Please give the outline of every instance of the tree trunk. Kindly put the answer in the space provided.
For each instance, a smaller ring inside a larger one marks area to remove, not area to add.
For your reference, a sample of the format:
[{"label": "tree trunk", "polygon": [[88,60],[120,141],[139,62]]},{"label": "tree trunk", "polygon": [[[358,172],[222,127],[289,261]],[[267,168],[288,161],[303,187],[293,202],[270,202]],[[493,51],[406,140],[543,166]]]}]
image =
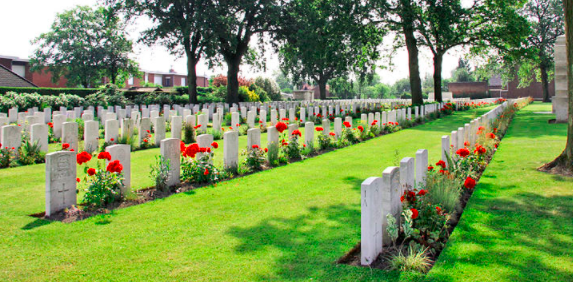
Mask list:
[{"label": "tree trunk", "polygon": [[189,103],[193,104],[197,104],[198,102],[197,91],[197,82],[196,65],[198,60],[195,59],[194,55],[189,52],[187,52],[187,67],[188,77],[187,75],[188,81],[188,90],[187,92],[189,96]]},{"label": "tree trunk", "polygon": [[240,63],[240,56],[235,56],[226,59],[228,69],[227,76],[227,100],[226,102],[230,104],[239,102],[238,90],[239,86],[238,76]]},{"label": "tree trunk", "polygon": [[321,101],[326,99],[326,88],[327,80],[321,77],[320,79],[316,81],[319,86],[319,91]]},{"label": "tree trunk", "polygon": [[567,63],[568,85],[568,127],[567,144],[565,149],[563,153],[565,156],[565,165],[569,170],[573,171],[573,0],[564,0],[565,22],[566,37]]},{"label": "tree trunk", "polygon": [[548,80],[547,67],[545,63],[546,62],[541,62],[540,67],[542,87],[543,97],[543,102],[550,102],[549,95],[549,84]]},{"label": "tree trunk", "polygon": [[418,49],[416,40],[414,34],[414,30],[413,23],[405,19],[403,25],[403,30],[406,41],[406,46],[408,51],[409,63],[409,76],[411,89],[412,101],[412,105],[419,105],[423,104],[423,99],[421,86],[421,82],[419,70],[418,53]]},{"label": "tree trunk", "polygon": [[442,102],[442,92],[441,88],[442,80],[442,72],[443,54],[439,52],[435,54],[433,59],[434,63],[434,76],[433,74],[434,82],[434,100],[438,102]]},{"label": "tree trunk", "polygon": [[567,126],[568,130],[566,144],[564,151],[553,161],[541,167],[544,170],[549,170],[555,167],[559,167],[570,172],[573,172],[573,0],[563,0],[564,5],[565,17],[566,48],[567,58],[567,70],[568,92],[568,122]]}]

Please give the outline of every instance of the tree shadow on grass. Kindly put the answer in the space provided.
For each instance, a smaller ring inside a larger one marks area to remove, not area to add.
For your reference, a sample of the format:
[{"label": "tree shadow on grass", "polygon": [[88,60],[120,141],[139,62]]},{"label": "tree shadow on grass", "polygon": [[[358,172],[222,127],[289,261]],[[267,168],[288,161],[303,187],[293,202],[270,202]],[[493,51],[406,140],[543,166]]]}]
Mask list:
[{"label": "tree shadow on grass", "polygon": [[296,217],[277,217],[264,219],[256,226],[247,228],[233,227],[227,232],[235,237],[240,239],[242,243],[235,248],[238,254],[267,252],[272,250],[273,256],[277,256],[275,250],[279,251],[278,257],[274,258],[269,255],[269,259],[273,259],[274,267],[268,274],[259,276],[257,280],[302,280],[315,279],[319,281],[330,281],[334,280],[343,281],[370,280],[374,278],[383,279],[387,281],[398,281],[399,273],[336,264],[335,262],[346,253],[359,241],[360,233],[360,207],[356,205],[336,205],[323,208],[310,207],[306,214]]},{"label": "tree shadow on grass", "polygon": [[[360,191],[361,189],[361,184],[367,179],[360,178],[353,176],[349,176],[343,179],[346,183],[347,183],[351,184],[353,190],[357,190]],[[380,175],[379,177],[381,177]]]},{"label": "tree shadow on grass", "polygon": [[[470,217],[463,218],[454,233],[460,232],[455,243],[457,247],[448,252],[446,261],[439,260],[438,264],[442,269],[429,276],[431,281],[456,281],[456,275],[461,274],[454,267],[462,267],[467,266],[474,271],[479,267],[495,276],[494,280],[515,281],[573,281],[573,266],[563,266],[570,263],[573,256],[573,249],[571,245],[573,238],[573,221],[570,217],[573,213],[573,196],[544,196],[540,194],[525,192],[517,194],[510,199],[486,198],[478,199],[472,203]],[[480,185],[480,189],[493,189],[492,185]],[[470,250],[459,247],[466,244],[472,246]]]}]

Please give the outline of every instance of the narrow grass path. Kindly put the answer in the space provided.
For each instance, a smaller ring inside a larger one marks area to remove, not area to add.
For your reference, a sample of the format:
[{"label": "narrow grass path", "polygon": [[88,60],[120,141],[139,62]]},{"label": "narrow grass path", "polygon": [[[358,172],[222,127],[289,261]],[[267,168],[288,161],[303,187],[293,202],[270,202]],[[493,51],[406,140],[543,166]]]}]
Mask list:
[{"label": "narrow grass path", "polygon": [[536,168],[552,160],[565,148],[566,124],[548,124],[547,120],[555,116],[537,112],[551,112],[551,105],[536,103],[521,110],[516,116],[492,161],[483,175],[459,223],[438,262],[426,278],[430,281],[573,281],[573,179],[537,172]]},{"label": "narrow grass path", "polygon": [[[0,172],[0,280],[47,280],[51,281],[96,280],[131,281],[145,280],[228,281],[285,280],[353,281],[358,280],[398,280],[408,275],[334,264],[337,259],[351,249],[360,239],[360,183],[368,177],[380,175],[385,167],[398,164],[401,157],[414,156],[417,149],[424,148],[429,150],[431,162],[440,159],[441,137],[493,107],[473,111],[463,112],[410,129],[401,131],[293,164],[188,192],[69,224],[35,219],[27,215],[44,210],[44,171],[22,169],[18,174]],[[149,171],[134,170],[135,178],[144,177]]]}]

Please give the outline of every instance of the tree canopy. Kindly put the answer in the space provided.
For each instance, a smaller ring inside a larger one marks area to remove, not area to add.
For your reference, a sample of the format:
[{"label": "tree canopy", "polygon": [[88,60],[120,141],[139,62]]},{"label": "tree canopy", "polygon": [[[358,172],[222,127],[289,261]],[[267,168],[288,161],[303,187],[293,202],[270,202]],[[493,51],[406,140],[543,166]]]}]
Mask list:
[{"label": "tree canopy", "polygon": [[40,71],[45,70],[51,72],[53,82],[58,81],[61,77],[65,77],[69,86],[80,85],[84,87],[92,87],[101,84],[103,78],[108,77],[114,85],[119,79],[124,80],[129,76],[139,76],[138,64],[128,57],[132,50],[132,42],[127,39],[124,22],[109,9],[101,8],[93,9],[87,6],[79,6],[71,10],[58,14],[49,32],[42,34],[31,42],[36,45],[36,49],[30,61],[33,71]]}]

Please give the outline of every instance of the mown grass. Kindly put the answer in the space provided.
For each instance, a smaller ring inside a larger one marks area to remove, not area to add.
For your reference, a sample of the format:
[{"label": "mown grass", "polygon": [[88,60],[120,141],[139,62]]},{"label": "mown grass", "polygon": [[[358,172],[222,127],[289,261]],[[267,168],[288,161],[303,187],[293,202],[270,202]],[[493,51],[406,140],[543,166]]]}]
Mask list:
[{"label": "mown grass", "polygon": [[[485,108],[474,111],[463,112],[410,129],[391,134],[303,161],[140,205],[114,211],[110,214],[97,216],[81,221],[68,224],[37,219],[27,215],[44,211],[44,165],[38,165],[0,171],[0,253],[0,280],[103,280],[126,281],[151,280],[226,281],[281,280],[351,281],[360,280],[392,280],[407,279],[413,275],[334,264],[336,260],[350,250],[360,240],[360,183],[369,176],[380,176],[384,168],[397,164],[402,157],[413,156],[418,148],[429,149],[431,162],[440,159],[441,137],[491,108]],[[148,150],[132,154],[133,183],[140,186],[147,178],[149,161],[158,151]]]},{"label": "mown grass", "polygon": [[525,108],[518,113],[490,164],[483,175],[459,223],[437,263],[425,279],[429,281],[573,281],[573,179],[538,172],[536,168],[554,159],[565,148],[566,124],[548,124],[547,120],[555,116],[535,112],[551,112],[551,105],[536,103]]}]

